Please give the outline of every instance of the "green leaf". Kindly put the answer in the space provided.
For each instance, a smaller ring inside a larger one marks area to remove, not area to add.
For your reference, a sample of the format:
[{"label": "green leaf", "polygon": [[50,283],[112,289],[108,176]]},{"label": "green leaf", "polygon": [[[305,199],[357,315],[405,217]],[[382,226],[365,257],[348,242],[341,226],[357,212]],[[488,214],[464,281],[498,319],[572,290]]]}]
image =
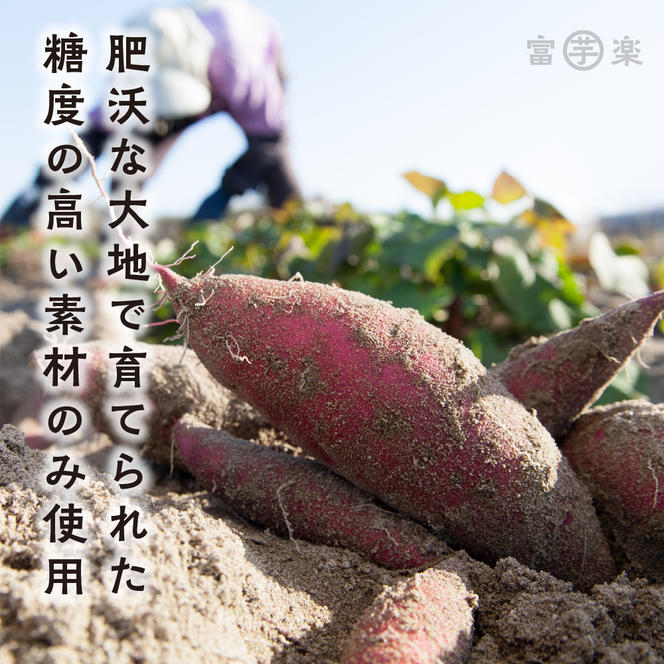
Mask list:
[{"label": "green leaf", "polygon": [[457,193],[448,192],[446,196],[449,201],[455,210],[469,210],[482,207],[484,203],[484,197],[473,191],[467,190],[463,192]]},{"label": "green leaf", "polygon": [[550,250],[539,251],[536,255],[531,257],[532,262],[537,274],[547,281],[553,288],[557,290],[560,284],[559,273],[559,261],[557,256]]},{"label": "green leaf", "polygon": [[488,368],[504,359],[506,355],[506,351],[501,347],[495,334],[485,328],[479,327],[470,331],[464,342],[473,352],[484,365]]},{"label": "green leaf", "polygon": [[579,307],[585,302],[585,297],[582,291],[580,282],[570,267],[564,261],[559,260],[558,274],[561,281],[561,295],[563,299],[574,306]]},{"label": "green leaf", "polygon": [[512,238],[504,237],[495,241],[492,246],[495,257],[495,259],[501,270],[503,278],[509,281],[516,287],[521,288],[526,288],[530,286],[534,283],[536,274],[527,254],[522,250]]},{"label": "green leaf", "polygon": [[571,310],[559,297],[559,288],[537,272],[526,253],[518,247],[512,238],[505,237],[494,242],[494,254],[488,264],[489,279],[498,297],[506,309],[510,312],[518,325],[532,332],[549,332],[567,328],[572,324]]},{"label": "green leaf", "polygon": [[439,286],[432,288],[420,285],[407,281],[400,281],[384,292],[381,297],[392,302],[395,307],[407,307],[416,309],[426,318],[430,319],[436,310],[449,306],[454,298],[454,294],[451,288],[444,286]]},{"label": "green leaf", "polygon": [[527,250],[538,246],[536,230],[533,227],[524,225],[517,219],[507,223],[495,223],[487,222],[482,226],[483,233],[488,242],[492,243],[499,238],[507,236],[512,238],[516,241],[518,245]]},{"label": "green leaf", "polygon": [[375,297],[380,297],[381,289],[384,285],[381,278],[376,274],[369,272],[365,272],[349,278],[345,285],[348,288]]},{"label": "green leaf", "polygon": [[536,296],[531,288],[535,282],[536,274],[525,253],[515,245],[503,238],[504,242],[500,243],[498,250],[488,263],[488,274],[496,293],[506,308],[514,314],[520,324],[524,324],[530,319],[533,310],[541,308]]},{"label": "green leaf", "polygon": [[628,242],[624,242],[615,247],[615,252],[618,256],[629,255],[641,255],[641,248],[634,244]]},{"label": "green leaf", "polygon": [[573,320],[570,313],[570,309],[561,299],[555,298],[550,300],[547,305],[549,316],[554,326],[559,330],[565,330],[571,328],[573,324]]},{"label": "green leaf", "polygon": [[664,256],[652,269],[653,280],[656,285],[659,289],[664,289]]},{"label": "green leaf", "polygon": [[562,213],[554,206],[541,198],[535,197],[533,203],[533,209],[536,215],[542,219],[550,220],[559,219],[566,219]]}]

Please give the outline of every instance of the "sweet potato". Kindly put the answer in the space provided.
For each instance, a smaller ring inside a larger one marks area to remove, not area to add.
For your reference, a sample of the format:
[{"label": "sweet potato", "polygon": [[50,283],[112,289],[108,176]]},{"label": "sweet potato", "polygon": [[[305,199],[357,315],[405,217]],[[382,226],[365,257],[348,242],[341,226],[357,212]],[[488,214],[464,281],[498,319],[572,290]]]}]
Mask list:
[{"label": "sweet potato", "polygon": [[453,557],[450,563],[445,562],[418,574],[381,594],[362,617],[354,629],[346,645],[342,658],[342,664],[422,664],[444,662],[448,664],[461,664],[467,661],[472,644],[473,612],[478,598],[469,590],[463,574],[459,574]]},{"label": "sweet potato", "polygon": [[477,557],[491,561],[509,555],[586,587],[609,577],[614,567],[586,489],[582,486],[544,428],[479,362],[468,348],[427,323],[415,310],[394,308],[390,304],[356,293],[316,283],[271,280],[239,275],[183,279],[167,268],[157,267],[170,298],[183,323],[189,342],[213,376],[250,404],[315,458],[396,510],[425,524]]},{"label": "sweet potato", "polygon": [[[137,352],[147,352],[147,360],[141,370],[142,385],[147,386],[147,393],[152,407],[145,435],[140,438],[143,442],[142,454],[151,460],[160,463],[171,463],[171,428],[174,422],[187,412],[206,424],[225,429],[241,437],[253,437],[260,427],[268,425],[263,417],[213,378],[190,349],[183,354],[183,347],[132,342],[131,348]],[[58,398],[75,396],[87,405],[96,429],[113,437],[113,428],[106,408],[113,391],[108,384],[109,377],[115,370],[115,360],[109,359],[109,352],[117,352],[122,349],[108,341],[93,341],[79,344],[80,351],[88,356],[80,365],[83,386],[77,391],[60,388],[57,393]],[[45,367],[44,355],[52,349],[48,347],[34,352],[34,364]],[[40,393],[30,410],[38,410],[45,394]],[[175,465],[182,466],[182,459],[176,454],[172,457]]]},{"label": "sweet potato", "polygon": [[590,489],[607,532],[611,532],[618,548],[636,570],[664,582],[664,405],[640,401],[627,401],[608,406],[591,409],[578,419],[562,443],[562,450],[574,468]]},{"label": "sweet potato", "polygon": [[576,327],[549,337],[534,337],[512,350],[506,360],[492,369],[508,389],[529,409],[535,409],[538,418],[556,439],[563,435],[576,417],[593,403],[641,344],[647,339],[664,308],[664,290],[625,304],[595,318],[583,321]]},{"label": "sweet potato", "polygon": [[185,416],[173,426],[175,440],[188,468],[208,488],[223,498],[224,502],[241,516],[281,534],[335,546],[341,546],[358,552],[377,564],[391,569],[416,568],[433,564],[449,551],[445,544],[424,528],[408,518],[389,511],[375,503],[372,498],[317,462],[274,451],[256,443],[236,438],[226,432],[207,427],[190,416]]}]

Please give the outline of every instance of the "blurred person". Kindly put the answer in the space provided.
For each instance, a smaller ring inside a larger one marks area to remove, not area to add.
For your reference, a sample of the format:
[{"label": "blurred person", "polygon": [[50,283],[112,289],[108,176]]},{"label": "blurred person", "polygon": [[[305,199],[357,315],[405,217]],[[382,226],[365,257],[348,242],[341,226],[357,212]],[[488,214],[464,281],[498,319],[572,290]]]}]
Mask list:
[{"label": "blurred person", "polygon": [[[219,187],[202,202],[193,216],[194,220],[218,218],[222,216],[231,197],[252,189],[264,189],[271,206],[280,207],[288,198],[301,198],[299,186],[291,167],[286,132],[286,113],[280,37],[277,25],[270,17],[244,0],[206,0],[192,4],[170,7],[155,7],[127,22],[132,34],[147,36],[147,50],[153,57],[148,77],[150,94],[151,120],[148,131],[139,134],[152,148],[152,170],[156,169],[168,150],[187,127],[218,112],[228,112],[244,132],[248,145],[246,151],[225,171]],[[0,219],[19,226],[26,225],[39,206],[44,189],[58,182],[43,166],[32,183],[14,199]],[[99,104],[89,115],[88,128],[79,134],[93,156],[98,157],[108,145],[114,130]]]}]

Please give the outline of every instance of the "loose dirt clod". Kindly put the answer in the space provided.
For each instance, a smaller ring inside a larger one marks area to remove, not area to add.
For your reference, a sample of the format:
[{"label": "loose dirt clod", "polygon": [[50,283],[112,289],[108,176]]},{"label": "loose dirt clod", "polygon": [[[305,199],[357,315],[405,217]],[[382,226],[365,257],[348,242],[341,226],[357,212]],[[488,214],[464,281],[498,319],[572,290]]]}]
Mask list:
[{"label": "loose dirt clod", "polygon": [[0,486],[7,486],[15,482],[22,486],[33,486],[37,475],[43,466],[43,456],[36,451],[25,446],[23,433],[13,425],[5,424],[0,430]]},{"label": "loose dirt clod", "polygon": [[[404,579],[404,573],[388,572],[351,551],[300,541],[297,553],[292,542],[232,517],[215,495],[186,487],[181,478],[162,478],[143,498],[153,528],[141,555],[151,585],[157,590],[150,601],[132,601],[112,595],[100,576],[114,560],[100,535],[108,530],[109,488],[91,477],[77,503],[89,510],[88,526],[96,536],[81,547],[91,565],[83,596],[66,605],[51,603],[44,591],[42,539],[35,526],[50,498],[39,493],[46,454],[25,448],[19,430],[5,426],[0,445],[0,651],[2,664],[43,664],[53,662],[72,664],[136,664],[180,664],[188,661],[206,664],[329,664],[340,661],[342,647],[358,621],[380,593]],[[494,569],[459,553],[465,563],[472,591],[480,597],[474,614],[475,633],[470,660],[473,664],[520,664],[530,662],[573,664],[658,664],[664,659],[664,586],[621,575],[613,583],[595,586],[590,595],[573,591],[571,584],[531,569],[510,558],[499,561]]]},{"label": "loose dirt clod", "polygon": [[30,354],[36,349],[45,344],[40,324],[36,321],[31,319],[25,312],[19,310],[11,313],[0,313],[0,422],[6,422],[13,421],[25,403],[33,394],[37,386],[35,379],[28,367]]}]

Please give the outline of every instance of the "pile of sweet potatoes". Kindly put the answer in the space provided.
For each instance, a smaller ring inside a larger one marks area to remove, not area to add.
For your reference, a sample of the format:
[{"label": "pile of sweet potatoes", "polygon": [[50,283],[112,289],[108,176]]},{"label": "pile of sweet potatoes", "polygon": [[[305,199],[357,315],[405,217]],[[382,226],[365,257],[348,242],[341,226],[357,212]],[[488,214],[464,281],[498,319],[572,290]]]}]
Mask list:
[{"label": "pile of sweet potatoes", "polygon": [[[424,321],[414,310],[400,309],[358,293],[314,283],[275,281],[246,276],[200,276],[187,281],[166,268],[158,268],[163,284],[187,332],[187,340],[213,376],[247,402],[325,466],[396,511],[418,521],[450,543],[489,563],[508,555],[575,583],[581,590],[612,578],[615,558],[599,522],[588,487],[604,514],[632,533],[646,553],[636,557],[643,570],[656,576],[661,573],[663,536],[660,479],[664,482],[664,419],[661,408],[632,407],[629,470],[618,483],[606,480],[607,470],[623,463],[616,445],[596,454],[595,447],[616,413],[582,415],[649,334],[664,308],[664,291],[633,302],[550,339],[536,339],[515,350],[504,363],[487,372],[466,347]],[[298,476],[294,459],[274,467],[271,460],[260,461],[226,435],[223,441],[193,422],[182,421],[175,426],[175,439],[191,470],[236,509],[258,522],[318,541],[339,542],[380,561],[381,544],[373,544],[372,525],[357,518],[351,503],[314,476]],[[471,590],[443,568],[446,560],[379,598],[352,635],[344,655],[346,662],[464,661],[472,631]],[[562,443],[583,483],[553,439],[568,434]],[[413,558],[424,563],[430,549],[427,543]],[[391,551],[401,548],[401,534],[394,532]],[[623,546],[621,553],[633,557],[634,546]]]},{"label": "pile of sweet potatoes", "polygon": [[[664,306],[664,293],[657,293],[544,342],[534,342],[514,352],[503,365],[487,372],[465,346],[424,321],[414,310],[399,309],[361,294],[315,283],[275,281],[239,275],[183,279],[165,267],[158,270],[179,317],[186,321],[189,343],[213,376],[252,406],[320,462],[387,505],[425,525],[451,543],[490,563],[507,554],[586,588],[611,577],[615,566],[588,491],[535,413],[544,412],[546,425],[558,435],[574,421],[650,332]],[[540,370],[537,391],[527,393],[526,408],[504,386],[516,393],[520,377],[534,382],[525,365],[539,366],[546,356],[548,376]],[[558,384],[574,373],[579,379],[559,401],[561,413],[549,416],[558,395]],[[615,329],[615,349],[606,332]]]},{"label": "pile of sweet potatoes", "polygon": [[[242,516],[291,536],[353,548],[387,567],[427,567],[443,559],[434,571],[387,595],[385,601],[406,615],[425,640],[437,629],[437,638],[424,644],[433,661],[450,647],[433,616],[414,597],[421,595],[434,606],[458,606],[453,632],[466,644],[472,620],[468,588],[443,565],[450,544],[490,563],[508,555],[587,589],[614,576],[616,555],[631,559],[649,574],[661,579],[664,543],[664,414],[661,406],[631,404],[583,414],[652,330],[664,307],[664,291],[638,300],[549,339],[534,339],[513,351],[504,363],[487,372],[467,347],[426,322],[417,312],[335,287],[300,281],[279,281],[236,275],[182,278],[166,267],[156,267],[185,332],[186,340],[210,374],[316,459],[318,463],[276,453],[208,427],[216,422],[200,422],[200,403],[174,425],[172,415],[167,421],[186,466]],[[423,661],[379,650],[401,623],[385,605],[377,605],[353,638],[355,644],[372,644],[368,656],[349,646],[346,661]],[[631,533],[626,546],[616,544],[625,532]],[[157,412],[165,407],[163,397],[155,399]],[[601,510],[603,530],[595,508]]]}]

